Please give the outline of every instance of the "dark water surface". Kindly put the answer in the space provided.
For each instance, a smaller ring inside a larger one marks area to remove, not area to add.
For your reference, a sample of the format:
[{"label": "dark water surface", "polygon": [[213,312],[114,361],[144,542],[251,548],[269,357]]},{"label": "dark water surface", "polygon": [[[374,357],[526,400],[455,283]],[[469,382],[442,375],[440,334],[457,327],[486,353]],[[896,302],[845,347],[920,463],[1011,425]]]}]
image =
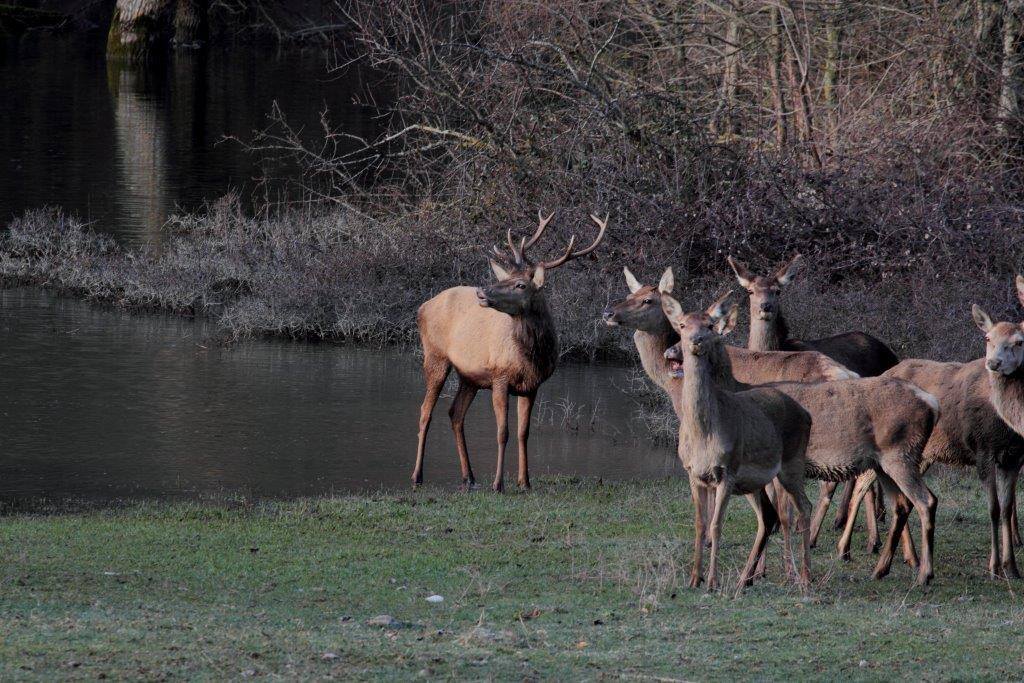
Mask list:
[{"label": "dark water surface", "polygon": [[[226,347],[216,344],[206,324],[174,317],[128,315],[27,288],[0,292],[0,496],[113,498],[126,497],[187,497],[209,494],[240,494],[273,497],[409,486],[423,383],[418,362],[411,354],[320,344],[249,342]],[[654,447],[635,417],[636,405],[625,392],[629,371],[622,368],[565,365],[542,387],[531,439],[531,475],[559,473],[616,479],[666,476],[680,471],[671,449]],[[446,413],[452,390],[437,405],[424,471],[428,483],[454,487],[460,474]],[[478,481],[489,482],[494,466],[494,425],[489,393],[483,391],[472,406],[467,423],[467,438]],[[514,447],[507,472],[514,484]]]},{"label": "dark water surface", "polygon": [[[186,211],[235,189],[249,204],[292,196],[282,179],[295,171],[223,139],[228,135],[251,141],[254,130],[266,127],[275,100],[293,127],[304,130],[311,141],[319,126],[320,112],[327,108],[335,127],[362,136],[374,137],[377,123],[360,104],[378,84],[355,69],[328,75],[326,55],[319,51],[278,51],[273,48],[242,45],[201,53],[177,53],[165,63],[143,67],[116,67],[106,63],[103,41],[43,34],[0,43],[0,228],[24,210],[49,205],[62,207],[125,241],[153,241],[169,213],[180,207]],[[373,95],[386,100],[386,92]]]}]

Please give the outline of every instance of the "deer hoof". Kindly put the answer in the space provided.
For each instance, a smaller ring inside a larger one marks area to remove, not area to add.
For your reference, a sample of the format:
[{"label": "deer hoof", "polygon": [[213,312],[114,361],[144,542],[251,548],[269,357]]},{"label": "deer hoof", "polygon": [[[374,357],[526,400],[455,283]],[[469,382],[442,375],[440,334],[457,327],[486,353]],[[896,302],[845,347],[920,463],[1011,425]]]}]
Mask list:
[{"label": "deer hoof", "polygon": [[691,574],[689,582],[689,588],[694,589],[698,588],[702,582],[702,577],[697,574]]},{"label": "deer hoof", "polygon": [[522,479],[517,481],[518,487],[522,490],[527,491],[531,489],[531,485],[529,481],[530,480]]},{"label": "deer hoof", "polygon": [[498,480],[493,483],[491,488],[493,492],[499,493],[503,492],[503,480]]},{"label": "deer hoof", "polygon": [[1002,576],[1009,579],[1016,579],[1020,580],[1021,576],[1015,564],[1007,564],[1002,566]]}]

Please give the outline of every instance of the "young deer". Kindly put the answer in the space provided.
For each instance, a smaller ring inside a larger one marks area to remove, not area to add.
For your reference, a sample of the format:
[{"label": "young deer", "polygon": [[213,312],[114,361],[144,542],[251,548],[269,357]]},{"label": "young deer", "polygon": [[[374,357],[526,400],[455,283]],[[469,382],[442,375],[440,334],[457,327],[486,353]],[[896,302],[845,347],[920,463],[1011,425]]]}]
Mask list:
[{"label": "young deer", "polygon": [[[845,481],[871,470],[880,478],[884,489],[896,499],[896,512],[889,535],[873,574],[874,578],[882,578],[889,572],[895,548],[902,533],[910,511],[910,502],[917,509],[922,529],[922,553],[917,582],[926,585],[933,578],[932,559],[936,498],[924,483],[919,469],[923,451],[938,417],[938,402],[934,397],[909,383],[885,377],[877,377],[820,383],[783,382],[764,385],[780,391],[793,399],[811,415],[812,423],[806,454],[807,476],[827,481]],[[685,375],[685,367],[679,365],[686,355],[681,343],[665,352],[672,373]],[[737,382],[736,389],[746,388]],[[784,522],[787,515],[779,514]]]},{"label": "young deer", "polygon": [[[591,218],[599,227],[598,235],[590,247],[574,252],[575,235],[571,238],[564,254],[552,261],[535,263],[526,257],[526,251],[539,241],[553,215],[539,218],[538,227],[529,239],[523,238],[517,247],[509,232],[507,238],[512,260],[504,266],[491,257],[489,262],[498,282],[479,288],[464,286],[447,289],[421,305],[417,318],[423,348],[426,390],[420,414],[416,462],[412,478],[414,487],[422,484],[425,444],[434,406],[450,371],[454,366],[459,378],[459,386],[449,412],[462,472],[463,485],[468,488],[475,483],[466,446],[463,427],[465,416],[478,390],[490,388],[497,427],[497,467],[492,489],[502,491],[505,449],[508,437],[507,408],[509,394],[518,396],[518,485],[529,489],[527,443],[532,409],[538,388],[554,372],[559,355],[556,331],[544,297],[543,287],[547,273],[571,260],[591,253],[603,240],[608,219]],[[501,252],[495,246],[493,255],[501,258]]]},{"label": "young deer", "polygon": [[[721,336],[734,327],[738,311],[735,305],[726,313],[721,299],[703,312],[685,314],[676,300],[663,292],[661,302],[665,315],[678,333],[683,351],[678,455],[688,475],[695,512],[694,561],[689,585],[696,588],[702,580],[702,561],[705,527],[709,530],[711,545],[707,580],[709,591],[718,588],[717,569],[722,523],[730,495],[745,495],[757,515],[759,530],[739,582],[739,588],[750,584],[770,532],[762,489],[776,478],[798,509],[797,527],[802,536],[802,556],[799,575],[802,586],[810,585],[808,515],[810,503],[804,492],[804,455],[811,423],[808,413],[781,392],[771,388],[741,389],[732,374],[730,361]],[[713,493],[714,506],[710,521],[704,524],[705,498]]]},{"label": "young deer", "polygon": [[[884,342],[863,332],[851,331],[816,340],[790,339],[788,326],[781,310],[781,289],[792,282],[802,258],[800,254],[796,254],[789,262],[783,265],[773,274],[765,276],[755,274],[745,265],[729,256],[727,260],[734,272],[739,283],[750,295],[750,330],[748,348],[759,351],[780,350],[815,350],[825,354],[863,377],[878,376],[898,363],[899,359]],[[811,533],[812,547],[816,544],[821,527],[838,484],[831,482],[823,485],[812,523]],[[852,483],[847,488],[835,521],[835,528],[841,528],[845,523],[853,490]],[[873,506],[869,506],[869,516],[875,513]],[[871,502],[876,499],[872,492]]]},{"label": "young deer", "polygon": [[[924,468],[936,463],[976,468],[988,495],[991,526],[991,545],[988,568],[993,576],[1020,578],[1013,549],[1013,518],[1016,482],[1024,458],[1024,323],[994,322],[981,308],[974,306],[972,312],[975,323],[986,335],[986,357],[967,363],[947,363],[916,359],[905,360],[887,372],[886,376],[902,378],[937,396],[942,408],[941,416],[924,451]],[[1024,306],[1024,277],[1017,276],[1016,284],[1018,297]]]}]

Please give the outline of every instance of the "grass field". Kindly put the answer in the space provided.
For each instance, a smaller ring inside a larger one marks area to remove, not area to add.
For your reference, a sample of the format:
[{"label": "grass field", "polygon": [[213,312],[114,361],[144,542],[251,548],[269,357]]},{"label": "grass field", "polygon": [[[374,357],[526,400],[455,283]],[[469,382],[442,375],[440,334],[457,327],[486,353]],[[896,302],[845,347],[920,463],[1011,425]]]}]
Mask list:
[{"label": "grass field", "polygon": [[[113,509],[51,513],[15,512],[0,519],[0,679],[222,680],[248,677],[357,679],[426,677],[488,679],[835,679],[1019,679],[1024,671],[1024,607],[1020,585],[986,579],[987,525],[979,486],[967,476],[933,480],[940,501],[935,586],[912,589],[912,572],[901,564],[881,583],[868,579],[873,560],[865,555],[859,535],[852,563],[832,559],[835,535],[829,531],[813,558],[814,588],[807,598],[780,579],[779,540],[770,545],[771,575],[741,596],[685,589],[692,532],[687,489],[681,480],[613,485],[563,479],[539,480],[531,494],[456,493],[438,490],[259,504],[139,504]],[[753,535],[753,514],[739,500],[731,508],[725,535],[724,578],[733,583]],[[383,614],[393,619],[386,627],[366,623]]]}]

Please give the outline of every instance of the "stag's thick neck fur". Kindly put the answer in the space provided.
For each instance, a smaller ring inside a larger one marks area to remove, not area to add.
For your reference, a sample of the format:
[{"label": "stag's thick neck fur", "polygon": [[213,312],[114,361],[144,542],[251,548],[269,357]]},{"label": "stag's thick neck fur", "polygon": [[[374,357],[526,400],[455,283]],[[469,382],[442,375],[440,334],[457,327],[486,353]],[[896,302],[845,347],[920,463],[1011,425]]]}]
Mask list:
[{"label": "stag's thick neck fur", "polygon": [[539,296],[533,298],[529,309],[522,315],[513,317],[513,338],[521,353],[535,365],[541,382],[555,371],[559,354],[557,335],[553,319],[544,298]]},{"label": "stag's thick neck fur", "polygon": [[762,320],[757,312],[751,310],[751,319],[748,348],[757,351],[770,351],[789,350],[789,330],[781,309],[768,320]]}]

